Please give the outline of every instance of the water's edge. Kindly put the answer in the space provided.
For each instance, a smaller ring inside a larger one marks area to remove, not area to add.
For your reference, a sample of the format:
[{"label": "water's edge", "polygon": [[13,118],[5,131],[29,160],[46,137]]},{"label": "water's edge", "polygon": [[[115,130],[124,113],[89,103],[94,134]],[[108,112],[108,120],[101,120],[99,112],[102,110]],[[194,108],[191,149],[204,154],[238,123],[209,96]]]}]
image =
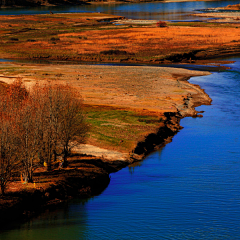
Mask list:
[{"label": "water's edge", "polygon": [[[147,136],[143,141],[139,142],[127,161],[121,161],[116,159],[115,161],[109,161],[102,159],[93,159],[91,163],[102,170],[99,172],[94,172],[91,174],[83,177],[78,175],[77,171],[69,177],[68,175],[64,176],[65,172],[61,172],[60,175],[65,179],[58,182],[45,190],[41,189],[36,189],[28,192],[26,191],[13,194],[14,201],[10,204],[4,203],[0,204],[0,215],[5,217],[0,218],[0,230],[7,224],[9,224],[14,221],[19,221],[26,220],[34,216],[39,214],[51,206],[56,206],[65,202],[74,197],[81,198],[89,198],[100,194],[108,185],[110,181],[109,174],[120,170],[125,167],[130,165],[135,162],[143,160],[148,154],[160,149],[168,143],[172,141],[173,136],[179,132],[182,128],[180,125],[180,120],[185,117],[189,116],[194,117],[198,117],[198,113],[194,108],[203,105],[207,105],[211,104],[211,99],[199,86],[188,83],[191,85],[199,89],[200,93],[190,96],[186,100],[187,107],[183,110],[176,110],[176,112],[166,112],[165,115],[166,119],[163,126]],[[184,79],[185,82],[188,79]]]}]

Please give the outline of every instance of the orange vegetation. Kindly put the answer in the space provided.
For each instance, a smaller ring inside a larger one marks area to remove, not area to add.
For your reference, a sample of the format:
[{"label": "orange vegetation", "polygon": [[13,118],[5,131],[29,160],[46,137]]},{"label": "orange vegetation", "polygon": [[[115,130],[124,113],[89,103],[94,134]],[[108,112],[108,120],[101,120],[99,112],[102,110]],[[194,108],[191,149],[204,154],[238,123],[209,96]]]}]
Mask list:
[{"label": "orange vegetation", "polygon": [[[156,54],[163,55],[173,52],[182,52],[195,49],[203,49],[211,47],[217,47],[225,45],[234,45],[234,41],[240,41],[240,34],[238,29],[232,28],[225,29],[221,28],[193,27],[176,27],[160,28],[147,27],[143,28],[119,29],[109,30],[110,29],[103,30],[87,31],[76,33],[59,34],[60,39],[64,42],[72,42],[64,48],[76,51],[80,54],[85,53],[99,53],[104,50],[119,49],[127,51],[135,54],[140,53],[145,55],[156,56]],[[85,37],[86,40],[81,38],[81,42],[78,37]]]},{"label": "orange vegetation", "polygon": [[[170,61],[191,61],[197,59],[202,59],[208,57],[215,57],[222,50],[226,55],[229,49],[234,48],[234,53],[239,52],[240,32],[239,34],[238,24],[233,25],[229,24],[221,25],[202,23],[189,23],[189,26],[175,26],[171,24],[164,28],[160,28],[155,24],[149,25],[125,24],[122,20],[122,25],[117,25],[112,23],[116,18],[120,24],[121,17],[103,14],[80,14],[63,14],[24,16],[2,16],[0,26],[0,30],[2,34],[0,38],[0,51],[3,56],[18,58],[33,59],[45,59],[89,61],[102,61],[161,62],[165,60]],[[176,59],[176,54],[186,55]]]}]

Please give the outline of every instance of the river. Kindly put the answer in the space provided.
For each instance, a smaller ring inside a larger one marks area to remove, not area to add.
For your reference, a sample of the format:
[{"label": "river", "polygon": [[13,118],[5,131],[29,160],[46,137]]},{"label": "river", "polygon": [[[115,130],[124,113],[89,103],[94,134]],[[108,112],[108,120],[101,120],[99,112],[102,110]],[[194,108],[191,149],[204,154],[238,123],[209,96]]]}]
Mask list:
[{"label": "river", "polygon": [[107,5],[109,4],[86,5],[80,6],[49,7],[23,8],[4,8],[0,9],[0,15],[8,15],[31,14],[42,14],[51,12],[56,13],[81,12],[100,12],[117,15],[123,16],[128,18],[137,19],[167,20],[183,20],[181,21],[190,20],[201,20],[204,18],[194,17],[190,15],[190,14],[199,9],[214,8],[219,7],[223,7],[227,5],[237,4],[240,2],[237,0],[230,0],[228,1],[214,1],[174,2],[158,2],[136,3],[113,4]]},{"label": "river", "polygon": [[54,211],[46,212],[28,222],[11,226],[0,234],[0,240],[64,240],[69,239],[73,240],[126,239],[169,239],[173,240],[214,239],[220,240],[225,239],[234,240],[240,239],[240,139],[239,135],[240,123],[240,57],[234,57],[235,63],[227,65],[233,68],[222,72],[216,72],[207,76],[190,78],[190,82],[201,86],[210,96],[213,100],[211,106],[201,106],[196,109],[203,112],[203,118],[185,118],[181,120],[181,124],[184,128],[174,137],[172,142],[134,166],[125,168],[118,172],[111,175],[111,180],[107,189],[100,195],[84,201],[76,200],[71,201],[68,205]]}]

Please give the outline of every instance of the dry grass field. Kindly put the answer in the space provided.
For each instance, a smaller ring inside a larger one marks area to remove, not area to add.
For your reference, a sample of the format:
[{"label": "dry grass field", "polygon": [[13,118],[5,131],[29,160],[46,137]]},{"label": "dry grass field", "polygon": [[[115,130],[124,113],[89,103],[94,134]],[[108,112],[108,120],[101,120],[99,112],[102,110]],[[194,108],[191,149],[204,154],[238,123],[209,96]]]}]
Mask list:
[{"label": "dry grass field", "polygon": [[94,145],[100,147],[127,153],[134,149],[139,140],[143,140],[145,136],[153,132],[156,132],[159,127],[163,126],[164,116],[164,112],[171,112],[175,113],[181,111],[181,115],[192,115],[195,111],[185,102],[194,95],[200,95],[202,102],[209,102],[209,98],[197,87],[184,80],[188,77],[210,74],[206,72],[193,71],[177,68],[170,68],[120,66],[83,65],[41,64],[0,63],[0,81],[6,83],[11,83],[19,77],[21,77],[28,90],[37,83],[44,84],[48,82],[60,84],[67,84],[73,86],[79,90],[84,100],[85,110],[87,116],[87,120],[91,127],[88,144]]},{"label": "dry grass field", "polygon": [[[225,55],[228,50],[234,48],[234,52],[239,52],[240,33],[238,28],[240,24],[218,24],[196,23],[168,24],[168,27],[159,28],[154,24],[149,25],[129,24],[121,24],[120,17],[102,14],[79,14],[57,14],[37,15],[15,16],[2,16],[0,26],[0,52],[3,57],[13,58],[36,59],[65,60],[90,61],[119,62],[169,62],[190,61],[217,56],[219,51],[224,51]],[[113,24],[113,20],[118,20],[118,25]]]}]

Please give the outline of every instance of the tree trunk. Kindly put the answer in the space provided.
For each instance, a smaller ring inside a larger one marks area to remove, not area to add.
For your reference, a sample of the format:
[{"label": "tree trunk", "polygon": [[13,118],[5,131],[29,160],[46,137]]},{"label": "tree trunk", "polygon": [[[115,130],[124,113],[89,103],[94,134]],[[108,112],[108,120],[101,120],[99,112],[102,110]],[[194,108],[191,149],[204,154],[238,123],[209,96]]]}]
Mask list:
[{"label": "tree trunk", "polygon": [[1,184],[1,195],[3,195],[4,197],[5,193],[5,185],[3,184]]},{"label": "tree trunk", "polygon": [[28,175],[25,171],[22,175],[22,176],[24,183],[28,183]]},{"label": "tree trunk", "polygon": [[52,155],[53,154],[49,153],[47,161],[47,171],[51,171],[52,167],[51,159]]},{"label": "tree trunk", "polygon": [[33,177],[32,170],[30,170],[28,176],[28,181],[29,183],[33,183]]},{"label": "tree trunk", "polygon": [[63,165],[61,166],[66,167],[67,167],[68,163],[67,159],[68,155],[68,150],[67,152],[66,148],[64,148],[63,155]]}]

